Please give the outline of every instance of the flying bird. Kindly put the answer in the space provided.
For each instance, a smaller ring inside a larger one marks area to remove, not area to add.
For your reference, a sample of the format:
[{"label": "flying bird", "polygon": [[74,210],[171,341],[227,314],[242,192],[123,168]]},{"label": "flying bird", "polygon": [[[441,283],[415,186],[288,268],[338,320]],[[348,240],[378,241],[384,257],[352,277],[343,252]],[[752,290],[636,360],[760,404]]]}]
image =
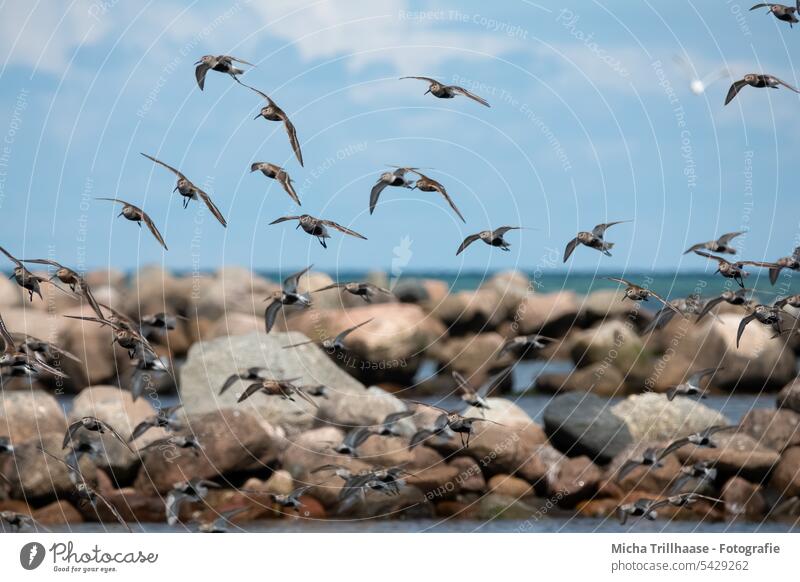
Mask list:
[{"label": "flying bird", "polygon": [[79,292],[86,300],[89,305],[100,318],[103,315],[97,302],[86,280],[74,270],[50,259],[30,259],[21,261],[23,262],[50,266],[57,269],[51,279],[56,278],[68,286],[73,293]]},{"label": "flying bird", "polygon": [[380,195],[386,187],[390,186],[395,187],[402,187],[410,189],[414,189],[414,182],[406,178],[406,174],[417,169],[416,168],[404,167],[397,167],[394,171],[382,173],[378,180],[372,188],[370,193],[369,206],[370,214],[373,214]]},{"label": "flying bird", "polygon": [[467,379],[463,377],[460,373],[454,370],[451,372],[452,376],[456,383],[456,389],[461,400],[469,407],[473,407],[483,411],[491,408],[486,400],[487,396],[504,382],[509,376],[513,367],[507,367],[492,377],[477,389],[473,388]]},{"label": "flying bird", "polygon": [[775,285],[780,274],[781,270],[785,268],[794,271],[800,270],[800,247],[796,247],[791,256],[781,258],[774,262],[776,266],[769,269],[769,277],[771,285]]},{"label": "flying bird", "polygon": [[297,378],[282,380],[264,379],[249,385],[239,397],[237,402],[241,402],[247,399],[254,394],[260,392],[270,396],[278,396],[283,399],[295,402],[294,396],[295,394],[316,408],[320,406],[300,387],[293,383],[299,379]]},{"label": "flying bird", "polygon": [[367,303],[372,303],[373,298],[379,293],[392,295],[391,291],[373,284],[365,282],[348,282],[344,283],[334,283],[311,292],[316,293],[336,288],[340,289],[355,296],[360,297]]},{"label": "flying bird", "polygon": [[12,255],[0,245],[0,251],[15,264],[12,275],[18,285],[28,291],[30,300],[32,303],[34,293],[43,299],[40,287],[41,283],[47,282],[47,279],[34,274],[27,270],[21,261]]},{"label": "flying bird", "polygon": [[651,468],[659,468],[663,466],[661,462],[663,458],[668,454],[663,450],[651,447],[647,447],[642,453],[640,458],[626,460],[621,466],[617,472],[615,480],[620,483],[628,474],[636,468],[641,466]]},{"label": "flying bird", "polygon": [[450,99],[460,95],[467,97],[487,107],[491,107],[489,103],[484,99],[462,87],[455,85],[446,85],[435,79],[429,77],[417,76],[406,76],[399,79],[413,79],[425,81],[429,83],[429,87],[425,94],[430,93],[437,98]]},{"label": "flying bird", "polygon": [[665,308],[670,309],[677,314],[682,314],[677,308],[658,294],[650,289],[642,287],[624,279],[615,277],[605,277],[610,280],[625,285],[623,300],[628,299],[632,301],[648,301],[651,296],[661,302]]},{"label": "flying bird", "polygon": [[466,221],[443,185],[437,181],[423,174],[415,169],[409,170],[419,176],[414,185],[414,189],[418,189],[424,192],[437,192],[445,199],[453,210],[464,223],[466,223]]},{"label": "flying bird", "polygon": [[[329,352],[344,351],[348,349],[344,342],[345,338],[354,331],[371,322],[375,318],[371,318],[356,325],[346,329],[341,332],[333,338],[325,338],[321,343],[322,348]],[[299,343],[283,346],[284,349],[288,349],[310,344],[315,343],[315,340],[308,340]]]},{"label": "flying bird", "polygon": [[735,425],[731,425],[725,426],[721,425],[707,428],[708,429],[691,434],[686,437],[675,440],[664,449],[663,456],[676,451],[688,445],[692,444],[704,448],[718,448],[712,437],[719,432],[735,430],[739,427]]},{"label": "flying bird", "polygon": [[742,305],[746,306],[751,304],[752,300],[746,296],[751,291],[744,288],[740,288],[735,290],[725,290],[720,295],[705,302],[696,320],[698,322],[702,319],[717,305],[723,302],[725,302],[731,305]]},{"label": "flying bird", "polygon": [[185,502],[202,502],[204,498],[208,495],[209,488],[219,488],[218,484],[205,479],[193,478],[192,479],[175,484],[172,489],[166,496],[165,506],[167,521],[168,525],[174,525],[179,521],[180,509]]},{"label": "flying bird", "polygon": [[745,231],[739,231],[723,234],[717,239],[695,244],[685,251],[684,254],[700,250],[716,253],[735,254],[738,252],[734,247],[730,246],[730,241],[734,238],[744,234]]},{"label": "flying bird", "polygon": [[470,235],[465,238],[457,249],[456,257],[475,241],[480,240],[486,244],[494,247],[498,247],[502,250],[508,252],[510,249],[510,243],[504,239],[504,235],[509,231],[522,229],[522,227],[508,226],[502,226],[494,230],[486,230]]},{"label": "flying bird", "polygon": [[301,294],[297,292],[297,288],[300,277],[307,273],[313,267],[310,266],[287,277],[284,281],[281,290],[275,291],[264,300],[273,299],[266,308],[264,313],[266,333],[270,332],[276,320],[278,312],[283,306],[292,305],[296,305],[305,308],[310,307],[311,301],[308,293]]},{"label": "flying bird", "polygon": [[682,507],[694,503],[702,499],[718,502],[722,501],[721,500],[691,492],[672,496],[662,500],[644,499],[640,499],[632,503],[620,505],[617,509],[617,514],[620,524],[624,525],[629,517],[640,517],[652,521],[658,517],[657,510],[665,506]]},{"label": "flying bird", "polygon": [[755,5],[748,10],[752,11],[764,7],[768,8],[767,14],[772,14],[778,20],[789,23],[791,29],[794,24],[800,22],[796,15],[800,7],[800,2],[798,2],[797,6],[790,6],[774,3],[760,3]]},{"label": "flying bird", "polygon": [[255,88],[239,82],[244,86],[250,89],[258,94],[267,101],[267,105],[261,108],[260,112],[254,119],[261,117],[269,121],[275,121],[283,123],[287,133],[293,150],[300,165],[303,166],[303,160],[302,153],[296,130],[286,113],[266,94]]},{"label": "flying bird", "polygon": [[286,216],[276,219],[269,223],[271,225],[293,220],[298,220],[298,226],[295,228],[302,228],[304,232],[317,238],[323,248],[327,248],[326,239],[330,238],[328,228],[332,228],[346,234],[364,240],[368,240],[364,236],[333,221],[317,218],[307,214],[299,215]]},{"label": "flying bird", "polygon": [[694,373],[684,382],[668,390],[666,394],[669,401],[672,401],[677,395],[686,396],[697,396],[702,399],[706,399],[706,394],[700,385],[701,381],[707,376],[714,374],[715,372],[724,368],[717,367],[715,368],[709,368],[700,370]]},{"label": "flying bird", "polygon": [[[226,228],[227,223],[220,211],[214,204],[209,195],[190,181],[186,176],[176,169],[169,165],[145,153],[140,154],[167,169],[176,175],[178,179],[176,187],[173,191],[178,191],[180,195],[184,197],[183,203],[183,207],[187,208],[190,200],[201,200],[218,221]],[[128,220],[134,220],[132,217]]]},{"label": "flying bird", "polygon": [[239,58],[227,55],[204,55],[199,60],[194,63],[196,65],[195,74],[197,83],[202,92],[204,85],[207,72],[210,70],[228,74],[238,82],[237,76],[243,74],[245,71],[235,66],[234,63],[239,63],[250,66],[256,66]]},{"label": "flying bird", "polygon": [[100,200],[110,201],[124,205],[118,216],[123,216],[128,220],[136,223],[141,227],[143,221],[153,236],[162,247],[166,250],[168,249],[163,237],[153,221],[148,214],[138,207],[120,199],[114,198],[96,198]]},{"label": "flying bird", "polygon": [[263,175],[276,180],[280,183],[284,190],[299,207],[301,203],[293,185],[293,181],[287,172],[279,166],[271,163],[263,162],[252,163],[250,172],[260,171]]},{"label": "flying bird", "polygon": [[740,321],[737,332],[736,344],[737,348],[739,347],[740,339],[749,323],[755,320],[765,325],[771,326],[779,336],[783,332],[782,325],[782,316],[791,317],[788,313],[783,311],[780,307],[758,304],[750,308],[752,311]]},{"label": "flying bird", "polygon": [[703,307],[703,302],[701,296],[697,293],[692,293],[686,297],[670,300],[667,305],[661,308],[643,330],[644,335],[651,332],[651,331],[665,327],[673,318],[676,314],[680,314],[686,317],[699,314]]},{"label": "flying bird", "polygon": [[382,436],[401,436],[400,432],[397,429],[397,423],[401,420],[410,417],[415,413],[411,410],[404,410],[402,411],[394,412],[387,415],[377,427],[376,433]]},{"label": "flying bird", "polygon": [[740,261],[730,262],[723,258],[700,251],[693,251],[698,255],[718,262],[718,269],[714,272],[718,272],[725,278],[732,279],[738,283],[740,287],[744,288],[744,284],[743,279],[750,275],[748,272],[744,271],[743,267],[749,265],[771,269],[779,266],[773,263],[754,261]]},{"label": "flying bird", "polygon": [[225,392],[239,380],[254,382],[262,380],[266,378],[267,369],[260,367],[250,367],[244,371],[231,374],[224,382],[219,392],[220,395]]},{"label": "flying bird", "polygon": [[301,498],[311,486],[307,485],[297,488],[288,494],[270,494],[271,500],[282,507],[287,508],[300,509],[302,506]]},{"label": "flying bird", "polygon": [[679,476],[673,483],[670,489],[669,493],[674,494],[680,491],[689,480],[693,479],[700,479],[694,488],[695,490],[701,487],[706,483],[713,482],[717,476],[717,469],[711,466],[710,461],[700,461],[690,465],[685,465],[681,467]]},{"label": "flying bird", "polygon": [[625,220],[599,224],[590,232],[586,231],[579,232],[576,237],[569,241],[566,246],[563,260],[564,264],[569,258],[579,244],[592,248],[601,252],[607,256],[611,256],[610,249],[614,247],[614,243],[606,242],[604,238],[605,231],[612,226],[623,223],[632,222],[629,220]]},{"label": "flying bird", "polygon": [[65,448],[74,440],[77,433],[82,430],[104,434],[108,433],[121,442],[131,452],[133,452],[127,440],[122,437],[111,425],[102,420],[92,416],[85,416],[70,424],[63,439],[62,448]]},{"label": "flying bird", "polygon": [[16,512],[8,510],[0,511],[0,521],[3,525],[3,532],[6,526],[10,529],[11,532],[19,532],[34,528],[37,522],[31,515]]},{"label": "flying bird", "polygon": [[528,353],[528,350],[539,350],[543,349],[550,343],[557,340],[540,334],[532,334],[530,335],[522,335],[506,339],[498,355],[500,357],[509,351],[513,351],[520,352],[524,354]]},{"label": "flying bird", "polygon": [[59,378],[67,378],[66,374],[54,367],[49,365],[43,358],[32,355],[29,350],[20,349],[0,316],[0,339],[3,343],[3,352],[0,356],[0,378],[7,376],[14,377],[20,377],[37,378],[43,371]]},{"label": "flying bird", "polygon": [[162,428],[171,431],[177,430],[182,427],[176,418],[176,412],[184,405],[178,404],[164,409],[159,409],[156,414],[150,416],[142,420],[134,429],[128,440],[129,443],[137,439],[153,428]]},{"label": "flying bird", "polygon": [[747,74],[740,80],[735,81],[731,86],[725,100],[725,105],[729,104],[737,95],[741,89],[748,85],[757,88],[777,88],[783,86],[796,93],[800,93],[800,90],[772,75],[766,74]]}]

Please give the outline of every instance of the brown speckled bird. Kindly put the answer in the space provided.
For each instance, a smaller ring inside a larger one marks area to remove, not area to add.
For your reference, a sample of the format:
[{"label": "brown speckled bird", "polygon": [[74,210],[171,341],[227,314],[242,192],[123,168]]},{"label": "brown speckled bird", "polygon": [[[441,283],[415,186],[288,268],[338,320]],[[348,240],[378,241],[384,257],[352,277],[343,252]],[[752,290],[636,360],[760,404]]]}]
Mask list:
[{"label": "brown speckled bird", "polygon": [[303,160],[302,153],[296,130],[294,126],[287,115],[266,93],[240,82],[244,86],[250,89],[258,94],[267,101],[267,105],[261,108],[260,112],[254,119],[261,117],[269,121],[277,121],[283,123],[287,133],[293,150],[300,165],[303,166]]}]

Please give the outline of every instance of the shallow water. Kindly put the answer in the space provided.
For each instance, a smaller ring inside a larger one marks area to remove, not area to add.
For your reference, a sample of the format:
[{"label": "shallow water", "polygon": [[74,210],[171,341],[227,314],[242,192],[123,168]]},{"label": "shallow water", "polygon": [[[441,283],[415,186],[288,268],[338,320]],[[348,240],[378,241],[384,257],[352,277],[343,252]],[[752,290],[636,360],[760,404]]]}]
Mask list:
[{"label": "shallow water", "polygon": [[[582,518],[546,518],[539,520],[510,520],[496,519],[488,521],[435,519],[342,521],[276,520],[254,522],[231,527],[231,532],[274,533],[478,533],[555,533],[564,532],[587,533],[618,533],[622,532],[641,533],[749,533],[753,532],[768,533],[784,533],[797,530],[788,522],[747,522],[743,521],[727,522],[654,521],[638,520],[630,522],[623,526],[613,519]],[[171,527],[162,523],[132,524],[133,531],[152,533],[185,533],[191,530],[181,527]],[[99,531],[97,524],[77,524],[68,528],[51,529],[56,532],[93,532],[97,531],[122,532],[121,526],[108,525]]]}]

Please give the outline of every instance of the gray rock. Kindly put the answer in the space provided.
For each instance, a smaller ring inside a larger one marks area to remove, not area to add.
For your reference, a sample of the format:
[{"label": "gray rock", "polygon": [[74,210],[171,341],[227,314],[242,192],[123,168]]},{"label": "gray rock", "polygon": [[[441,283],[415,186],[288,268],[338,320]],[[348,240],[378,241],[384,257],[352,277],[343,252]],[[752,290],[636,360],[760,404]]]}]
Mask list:
[{"label": "gray rock", "polygon": [[[327,399],[323,398],[318,400],[320,407],[317,413],[319,424],[329,423],[342,428],[376,425],[382,422],[388,414],[405,410],[407,406],[397,397],[376,386],[360,391],[332,393]],[[406,418],[395,424],[396,431],[405,436],[412,436],[417,428],[411,418]]]},{"label": "gray rock", "polygon": [[265,367],[273,378],[280,379],[298,378],[297,383],[302,386],[326,385],[332,400],[342,394],[364,393],[364,386],[333,363],[324,351],[312,344],[292,349],[282,349],[286,345],[307,341],[306,336],[296,332],[283,333],[273,332],[268,335],[260,333],[219,338],[194,344],[189,351],[187,361],[181,369],[181,394],[187,414],[199,414],[226,408],[241,408],[266,421],[269,425],[282,428],[289,435],[312,427],[318,410],[301,399],[293,401],[257,394],[240,404],[236,402],[246,384],[239,382],[220,396],[219,389],[230,375],[251,367]]},{"label": "gray rock", "polygon": [[37,436],[41,433],[55,432],[63,435],[66,429],[66,421],[63,411],[54,397],[41,390],[23,390],[19,391],[3,391],[0,401],[0,435],[10,437],[13,443],[18,444]]},{"label": "gray rock", "polygon": [[575,393],[568,393],[555,397],[544,410],[544,423],[545,431],[554,447],[569,456],[575,457],[585,455],[596,462],[603,464],[608,463],[628,445],[632,442],[632,437],[625,422],[612,412],[607,400],[603,399],[591,394]]},{"label": "gray rock", "polygon": [[631,395],[610,409],[615,415],[625,421],[634,440],[667,441],[676,439],[712,426],[731,424],[725,416],[694,399],[679,397],[670,402],[665,395],[650,393]]},{"label": "gray rock", "polygon": [[777,397],[777,407],[788,409],[800,413],[800,380],[796,379],[786,385],[780,392]]}]

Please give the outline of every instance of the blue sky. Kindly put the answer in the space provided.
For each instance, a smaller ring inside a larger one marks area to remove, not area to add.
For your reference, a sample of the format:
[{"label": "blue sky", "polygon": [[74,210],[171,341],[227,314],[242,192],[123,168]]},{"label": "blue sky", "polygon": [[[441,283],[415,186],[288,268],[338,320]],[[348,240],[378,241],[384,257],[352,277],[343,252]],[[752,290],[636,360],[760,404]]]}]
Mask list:
[{"label": "blue sky", "polygon": [[[665,269],[697,270],[706,266],[701,258],[681,254],[691,244],[727,231],[750,229],[739,241],[744,258],[772,259],[789,254],[798,241],[800,200],[793,182],[800,125],[800,97],[792,92],[745,89],[729,107],[722,107],[729,80],[722,80],[696,96],[675,56],[680,55],[702,77],[727,65],[736,75],[764,71],[799,84],[791,55],[800,31],[734,0],[715,3],[674,0],[551,2],[340,1],[174,2],[40,0],[0,3],[0,210],[4,219],[0,243],[20,257],[50,256],[81,269],[113,265],[126,270],[154,262],[172,268],[212,268],[224,263],[274,270],[312,263],[323,269],[389,269],[394,261],[409,270],[453,269],[562,268],[553,258],[577,231],[608,220],[633,219],[608,231],[616,246],[613,259],[580,248],[566,268],[582,270]],[[219,74],[209,73],[204,93],[194,84],[193,61],[208,53],[234,55],[257,64],[242,79],[270,94],[295,122],[304,153],[305,169],[294,160],[282,126],[253,118],[261,104],[258,96]],[[267,226],[273,218],[298,211],[274,181],[248,171],[252,161],[269,161],[284,166],[295,180],[305,212],[336,220],[366,235],[368,242],[337,235],[326,250],[288,224]],[[425,166],[430,176],[444,183],[468,220],[464,226],[435,195],[387,188],[373,217],[367,208],[370,187],[387,164]],[[195,203],[183,210],[172,176],[138,154],[147,152],[177,167],[209,192],[230,223],[225,230]],[[113,206],[91,198],[114,195],[144,207],[164,234],[170,249],[164,253],[148,233],[116,216]],[[424,94],[425,85],[402,75],[426,75],[470,87],[493,103],[490,110],[466,99],[438,100]],[[533,229],[509,234],[510,254],[477,243],[456,259],[455,250],[466,234],[505,224]]]}]

